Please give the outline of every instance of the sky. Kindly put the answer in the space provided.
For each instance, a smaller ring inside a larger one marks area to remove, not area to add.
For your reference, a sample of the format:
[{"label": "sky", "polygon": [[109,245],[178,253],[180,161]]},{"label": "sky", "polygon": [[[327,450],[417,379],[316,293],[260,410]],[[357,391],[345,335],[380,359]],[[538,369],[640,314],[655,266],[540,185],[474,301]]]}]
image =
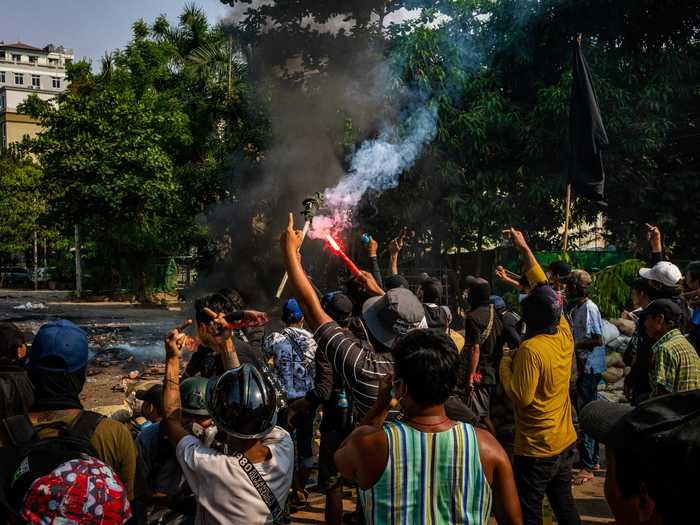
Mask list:
[{"label": "sky", "polygon": [[[0,0],[0,40],[12,43],[19,41],[41,48],[50,43],[73,49],[76,60],[86,57],[98,65],[104,53],[123,47],[130,40],[132,23],[140,18],[150,23],[160,14],[165,14],[171,20],[175,20],[189,0]],[[231,8],[216,0],[195,0],[196,4],[204,9],[212,24],[231,13]]]}]

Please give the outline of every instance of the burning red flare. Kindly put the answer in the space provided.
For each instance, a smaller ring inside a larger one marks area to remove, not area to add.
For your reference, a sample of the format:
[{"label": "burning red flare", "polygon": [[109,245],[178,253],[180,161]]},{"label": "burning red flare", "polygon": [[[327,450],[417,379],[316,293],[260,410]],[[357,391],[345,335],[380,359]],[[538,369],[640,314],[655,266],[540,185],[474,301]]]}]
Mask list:
[{"label": "burning red flare", "polygon": [[344,253],[337,241],[336,242],[330,235],[326,235],[326,239],[329,247],[332,252],[341,258],[348,269],[355,277],[360,276],[361,272],[351,259]]},{"label": "burning red flare", "polygon": [[331,249],[335,252],[342,252],[342,250],[338,243],[329,235],[326,236],[327,242],[328,242]]}]

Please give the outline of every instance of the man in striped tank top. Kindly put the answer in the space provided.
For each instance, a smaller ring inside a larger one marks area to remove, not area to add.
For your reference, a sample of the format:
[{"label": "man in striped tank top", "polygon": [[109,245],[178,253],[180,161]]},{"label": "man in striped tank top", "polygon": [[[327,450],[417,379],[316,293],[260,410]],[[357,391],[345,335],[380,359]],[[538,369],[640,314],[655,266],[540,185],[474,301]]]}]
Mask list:
[{"label": "man in striped tank top", "polygon": [[[377,400],[360,425],[335,454],[336,464],[343,477],[357,482],[367,525],[402,524],[454,524],[485,525],[489,523],[492,507],[500,525],[521,525],[523,521],[512,469],[504,451],[492,435],[468,424],[451,420],[446,414],[445,403],[457,384],[458,353],[452,341],[447,335],[424,329],[411,331],[396,343],[393,350],[395,372],[382,380]],[[403,415],[401,420],[386,422],[389,409],[400,409]]]}]

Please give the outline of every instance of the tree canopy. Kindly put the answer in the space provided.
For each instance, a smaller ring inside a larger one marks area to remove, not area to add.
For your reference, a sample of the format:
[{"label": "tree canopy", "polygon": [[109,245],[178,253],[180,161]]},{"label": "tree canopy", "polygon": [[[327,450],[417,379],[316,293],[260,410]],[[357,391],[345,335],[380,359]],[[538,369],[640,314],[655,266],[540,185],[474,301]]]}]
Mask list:
[{"label": "tree canopy", "polygon": [[[337,183],[361,141],[377,137],[387,122],[397,123],[398,134],[408,106],[421,102],[437,110],[436,134],[392,190],[367,195],[355,215],[359,227],[386,241],[404,226],[412,228],[436,256],[454,247],[476,250],[499,243],[502,226],[511,224],[527,230],[536,248],[551,249],[560,245],[565,180],[572,44],[578,32],[590,64],[610,143],[605,155],[609,207],[602,211],[610,241],[621,249],[634,248],[640,223],[660,223],[673,254],[681,258],[700,258],[696,208],[692,197],[700,190],[698,171],[700,96],[697,71],[700,64],[700,6],[697,2],[636,0],[579,2],[572,0],[438,0],[251,2],[247,0],[221,1],[245,10],[234,23],[211,25],[199,8],[189,4],[174,24],[164,17],[133,23],[133,38],[126,47],[103,59],[99,73],[83,62],[69,66],[70,87],[52,106],[32,97],[21,109],[39,120],[46,131],[26,145],[42,165],[43,175],[29,164],[13,164],[30,190],[42,179],[48,216],[67,230],[76,222],[96,242],[105,266],[123,258],[143,276],[145,264],[197,248],[202,266],[228,256],[241,269],[239,254],[263,253],[246,271],[259,276],[251,280],[267,287],[268,269],[261,261],[274,252],[274,226],[306,194]],[[574,200],[574,222],[593,222],[601,210],[583,199]],[[20,219],[19,238],[34,227],[36,212]],[[146,277],[139,284],[145,296]]]}]

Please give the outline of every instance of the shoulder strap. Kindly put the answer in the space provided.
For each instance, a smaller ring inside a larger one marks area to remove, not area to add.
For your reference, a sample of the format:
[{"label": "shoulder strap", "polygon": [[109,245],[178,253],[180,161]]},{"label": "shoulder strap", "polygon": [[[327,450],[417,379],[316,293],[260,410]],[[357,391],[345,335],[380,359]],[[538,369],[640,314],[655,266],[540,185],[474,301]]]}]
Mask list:
[{"label": "shoulder strap", "polygon": [[287,329],[282,330],[282,334],[290,343],[294,350],[298,354],[300,361],[303,362],[304,354],[303,350],[295,338],[291,335]]},{"label": "shoulder strap", "polygon": [[9,417],[2,420],[2,426],[14,447],[20,447],[30,442],[35,436],[35,429],[27,415],[22,414]]},{"label": "shoulder strap", "polygon": [[262,499],[269,509],[272,515],[274,525],[280,525],[284,523],[284,514],[282,509],[274,494],[267,483],[254,466],[240,451],[236,451],[232,456],[238,460],[239,464],[250,480]]},{"label": "shoulder strap", "polygon": [[480,347],[490,336],[492,331],[495,318],[495,309],[494,305],[490,305],[489,312],[489,321],[485,330],[483,331],[479,340]]},{"label": "shoulder strap", "polygon": [[104,416],[98,413],[90,411],[82,411],[73,421],[69,429],[71,435],[85,439],[89,441],[92,437],[99,423],[104,417]]}]

